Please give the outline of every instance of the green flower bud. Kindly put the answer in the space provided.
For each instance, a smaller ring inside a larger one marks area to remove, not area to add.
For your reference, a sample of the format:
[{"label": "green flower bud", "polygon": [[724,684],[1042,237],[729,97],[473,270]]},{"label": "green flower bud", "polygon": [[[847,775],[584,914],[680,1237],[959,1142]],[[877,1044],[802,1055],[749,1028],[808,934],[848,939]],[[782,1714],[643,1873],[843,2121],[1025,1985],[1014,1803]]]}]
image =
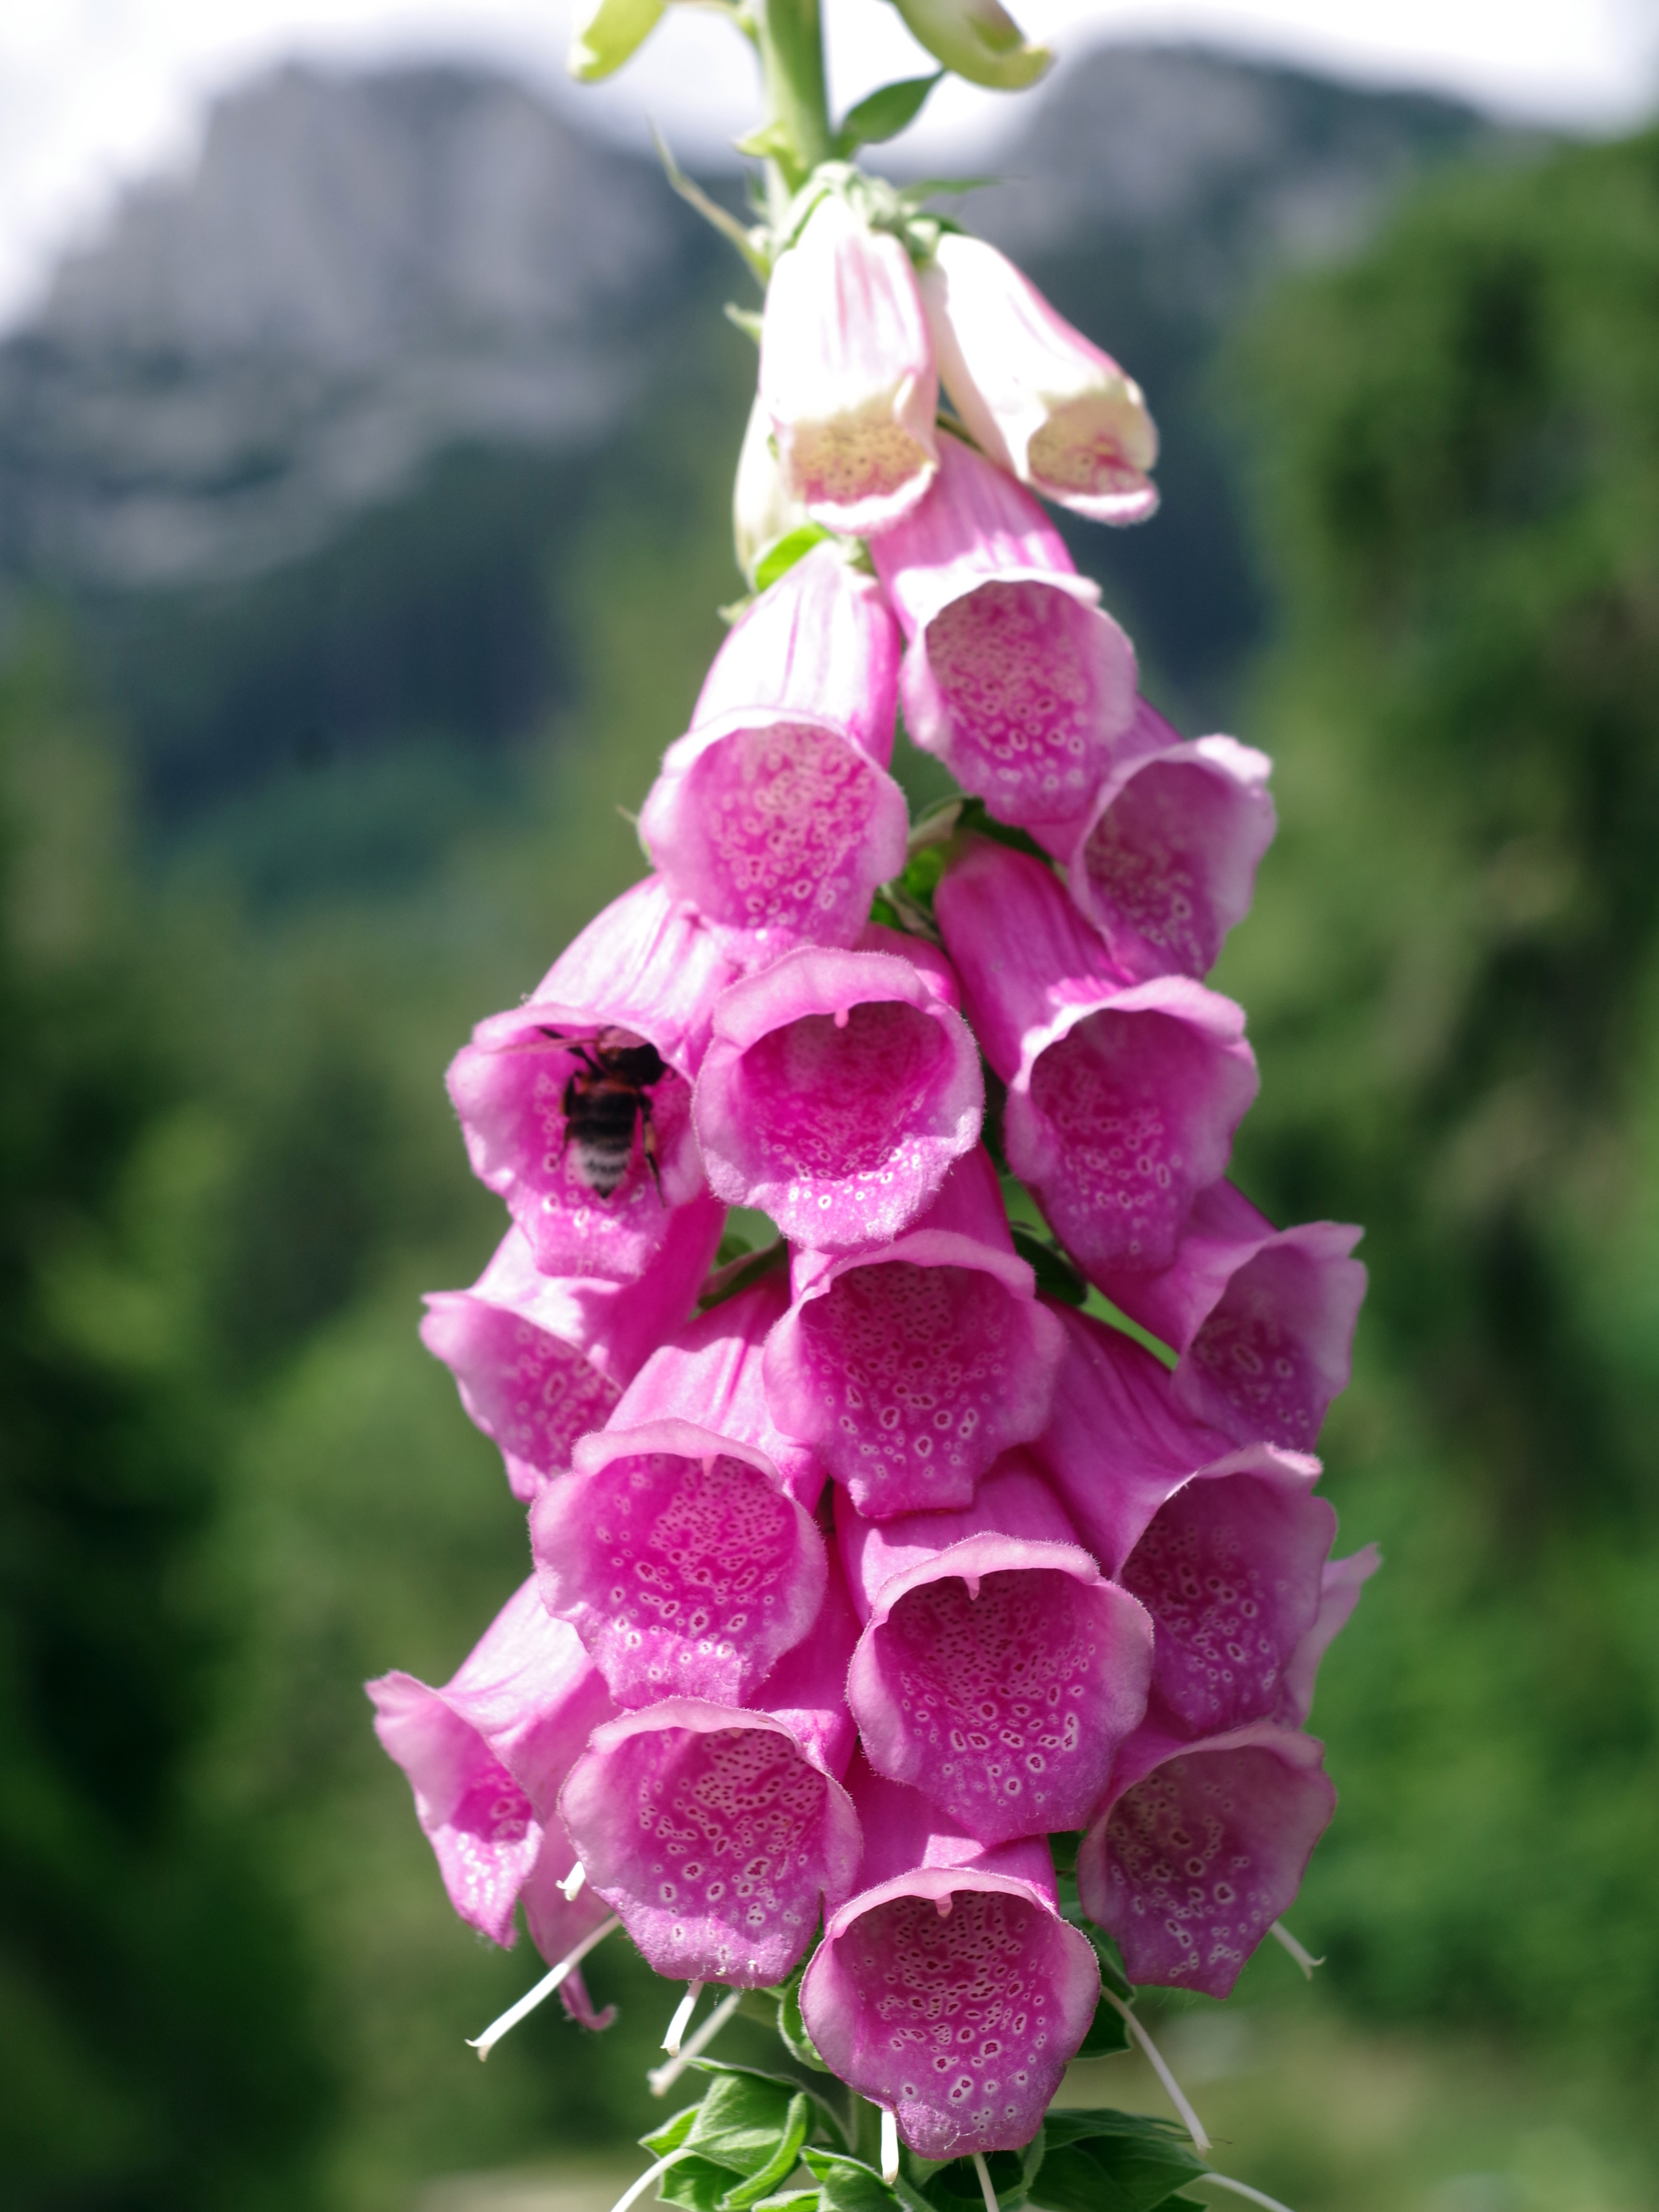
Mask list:
[{"label": "green flower bud", "polygon": [[1019,27],[996,0],[894,0],[904,22],[918,42],[945,67],[969,82],[992,88],[1014,90],[1030,85],[1048,70],[1054,58],[1048,48],[1030,46]]},{"label": "green flower bud", "polygon": [[566,64],[568,75],[580,82],[594,82],[607,76],[626,62],[655,27],[663,12],[664,0],[593,0],[575,24]]}]

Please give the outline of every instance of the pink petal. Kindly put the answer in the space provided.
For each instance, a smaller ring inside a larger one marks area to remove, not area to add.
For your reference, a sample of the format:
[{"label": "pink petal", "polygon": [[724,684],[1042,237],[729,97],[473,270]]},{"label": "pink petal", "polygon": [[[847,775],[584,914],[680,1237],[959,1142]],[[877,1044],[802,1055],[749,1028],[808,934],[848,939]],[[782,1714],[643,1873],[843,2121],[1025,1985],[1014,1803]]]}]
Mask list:
[{"label": "pink petal", "polygon": [[604,1424],[626,1382],[651,1349],[686,1318],[712,1261],[726,1214],[718,1201],[705,1196],[673,1211],[659,1250],[639,1281],[627,1285],[541,1275],[521,1232],[512,1229],[471,1291],[428,1293],[420,1334],[428,1349],[452,1368],[468,1416],[501,1448],[514,1494],[529,1501],[547,1475],[568,1464],[569,1449],[579,1436]]},{"label": "pink petal", "polygon": [[1275,813],[1266,784],[1272,766],[1267,757],[1223,736],[1186,743],[1142,702],[1134,733],[1085,814],[1050,846],[1067,866],[1068,888],[1079,909],[1103,934],[1111,957],[1126,975],[1139,980],[1171,972],[1201,979],[1215,963],[1227,933],[1250,908],[1257,866],[1275,833]]},{"label": "pink petal", "polygon": [[828,1250],[888,1242],[905,1230],[937,1191],[952,1162],[976,1142],[982,1109],[982,1081],[974,1039],[925,968],[888,953],[806,949],[733,986],[722,998],[696,1095],[695,1123],[709,1180],[719,1196],[766,1211],[787,1236]]},{"label": "pink petal", "polygon": [[1139,390],[1115,362],[1062,319],[1016,266],[987,243],[964,234],[945,233],[921,281],[941,376],[957,414],[987,455],[1046,495],[1092,520],[1115,524],[1143,520],[1157,509],[1158,496],[1146,475],[1157,458],[1158,437]]},{"label": "pink petal", "polygon": [[[1048,1857],[1042,1841],[994,1853],[945,1837],[945,1848],[912,1858],[911,1870],[880,1879],[834,1911],[801,1984],[800,2002],[808,2032],[830,2068],[860,2094],[895,2113],[902,2141],[931,2160],[1021,2147],[1029,2142],[1091,2021],[1098,1998],[1098,1967],[1087,1938],[1060,1918],[1052,1904],[1052,1867],[1041,1882],[999,1868]],[[865,1816],[868,1869],[872,1815],[879,1830],[884,1809],[873,1807]],[[862,1811],[872,1798],[854,1793]]]},{"label": "pink petal", "polygon": [[[514,1909],[550,1844],[556,1856],[564,1842],[552,1820],[554,1801],[566,1772],[595,1725],[615,1711],[605,1686],[571,1631],[544,1611],[533,1580],[520,1588],[447,1686],[435,1690],[398,1671],[366,1686],[376,1711],[376,1735],[410,1780],[421,1826],[432,1844],[451,1900],[459,1916],[505,1947],[514,1942]],[[580,1935],[603,1917],[589,1908],[580,1917]]]},{"label": "pink petal", "polygon": [[1312,1446],[1329,1404],[1350,1379],[1352,1335],[1367,1282],[1364,1267],[1349,1256],[1361,1231],[1327,1221],[1279,1231],[1231,1185],[1218,1182],[1200,1195],[1172,1263],[1161,1272],[1104,1270],[1096,1278],[1108,1297],[1182,1354],[1175,1381],[1177,1396],[1194,1415],[1241,1440],[1263,1438],[1296,1449]]},{"label": "pink petal", "polygon": [[920,508],[872,546],[878,573],[911,641],[899,679],[907,729],[916,744],[942,759],[960,784],[1003,819],[1029,827],[1073,818],[1090,801],[1135,712],[1137,676],[1133,651],[1124,632],[1095,605],[1098,589],[1076,575],[1063,546],[1027,493],[956,440],[941,439],[939,481]]},{"label": "pink petal", "polygon": [[904,1236],[866,1255],[795,1255],[796,1302],[768,1340],[764,1368],[769,1406],[779,1425],[809,1445],[851,1493],[861,1513],[879,1516],[968,1504],[976,1482],[1006,1448],[1035,1437],[1047,1423],[1063,1341],[1058,1323],[1034,1298],[1031,1270],[1013,1254],[995,1170],[981,1148],[953,1166],[933,1205]]},{"label": "pink petal", "polygon": [[[1066,1524],[1037,1478],[1015,1455],[987,1481],[969,1513],[913,1516],[944,1542],[936,1551],[913,1540],[905,1522],[888,1522],[866,1536],[837,1510],[843,1550],[870,1604],[866,1624],[848,1673],[848,1694],[869,1761],[879,1773],[921,1790],[962,1830],[990,1844],[1083,1825],[1105,1786],[1117,1747],[1142,1721],[1152,1664],[1152,1626],[1133,1596],[1103,1579],[1094,1559],[1058,1534]],[[896,1557],[910,1561],[878,1582],[881,1567]]]},{"label": "pink petal", "polygon": [[897,238],[869,230],[837,193],[830,192],[817,204],[795,246],[781,257],[771,273],[763,319],[758,390],[773,426],[787,486],[815,520],[831,530],[870,537],[889,526],[924,494],[934,471],[937,386],[930,343],[909,257]]},{"label": "pink petal", "polygon": [[822,1909],[846,1896],[855,1879],[861,1846],[858,1820],[844,1789],[814,1764],[786,1726],[769,1716],[677,1697],[600,1728],[565,1785],[560,1807],[592,1887],[621,1915],[628,1932],[655,1970],[663,1975],[757,1988],[785,1979],[813,1939]]},{"label": "pink petal", "polygon": [[1318,1668],[1328,1647],[1352,1614],[1365,1582],[1382,1565],[1382,1554],[1373,1542],[1342,1559],[1328,1561],[1323,1570],[1318,1609],[1312,1625],[1298,1643],[1285,1672],[1281,1705],[1274,1717],[1291,1727],[1304,1727],[1311,1711]]},{"label": "pink petal", "polygon": [[787,1650],[808,1632],[822,1603],[827,1571],[823,1541],[809,1515],[788,1495],[772,1462],[752,1447],[682,1419],[665,1419],[584,1437],[574,1450],[573,1472],[550,1481],[532,1509],[532,1543],[548,1608],[574,1625],[620,1705],[631,1709],[675,1694],[740,1704]]},{"label": "pink petal", "polygon": [[1246,1960],[1293,1902],[1312,1850],[1334,1811],[1335,1792],[1322,1771],[1322,1747],[1311,1738],[1268,1725],[1259,1725],[1195,1744],[1176,1743],[1149,1729],[1127,1746],[1108,1801],[1084,1839],[1078,1862],[1079,1890],[1086,1912],[1117,1941],[1132,1982],[1194,1989],[1219,1998],[1229,1995]]},{"label": "pink petal", "polygon": [[[503,1198],[544,1273],[629,1281],[640,1274],[666,1236],[672,1209],[699,1195],[704,1187],[690,1116],[690,1079],[701,1055],[715,999],[732,974],[706,930],[674,909],[670,894],[655,878],[615,902],[559,960],[529,1005],[483,1021],[451,1066],[447,1079],[475,1174]],[[621,1148],[598,1141],[586,1102],[606,1096]],[[642,1051],[654,1052],[661,1072],[643,1079],[626,1073]]]},{"label": "pink petal", "polygon": [[1278,1715],[1292,1659],[1320,1611],[1322,1577],[1337,1528],[1334,1510],[1293,1480],[1269,1481],[1258,1474],[1242,1472],[1188,1482],[1157,1511],[1123,1570],[1121,1580],[1151,1613],[1156,1633],[1153,1707],[1160,1723],[1177,1736],[1206,1737]]},{"label": "pink petal", "polygon": [[937,916],[986,1054],[1009,1086],[1004,1133],[1010,1166],[1031,1187],[1052,1226],[1091,1280],[1169,1266],[1196,1195],[1224,1169],[1234,1130],[1256,1093],[1257,1073],[1237,1006],[1185,977],[1163,977],[1125,988],[1048,868],[1030,856],[981,839],[944,879],[936,896]]}]

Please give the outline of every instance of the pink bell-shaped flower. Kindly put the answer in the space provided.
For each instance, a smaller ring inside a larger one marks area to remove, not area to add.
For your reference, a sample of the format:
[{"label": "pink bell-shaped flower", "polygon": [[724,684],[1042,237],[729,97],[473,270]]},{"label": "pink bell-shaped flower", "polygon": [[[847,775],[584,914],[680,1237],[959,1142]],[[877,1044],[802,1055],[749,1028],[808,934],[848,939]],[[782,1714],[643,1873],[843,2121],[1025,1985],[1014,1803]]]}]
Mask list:
[{"label": "pink bell-shaped flower", "polygon": [[1139,388],[1111,358],[1066,321],[1016,266],[988,243],[960,233],[945,232],[919,280],[941,379],[957,413],[987,457],[1039,493],[1095,521],[1121,525],[1144,520],[1157,510],[1158,495],[1147,474],[1158,459],[1158,435]]},{"label": "pink bell-shaped flower", "polygon": [[786,485],[815,521],[835,532],[872,537],[890,526],[925,494],[936,467],[937,385],[931,343],[909,256],[898,238],[872,229],[841,194],[831,191],[818,201],[794,246],[782,254],[772,270],[763,320],[758,393],[772,425]]},{"label": "pink bell-shaped flower", "polygon": [[420,1334],[428,1349],[452,1368],[468,1417],[501,1449],[513,1494],[528,1502],[550,1474],[565,1468],[576,1437],[604,1425],[623,1388],[656,1346],[686,1320],[714,1256],[726,1213],[719,1202],[704,1194],[671,1212],[661,1245],[638,1281],[629,1285],[549,1277],[538,1272],[522,1232],[511,1230],[471,1291],[428,1293]]},{"label": "pink bell-shaped flower", "polygon": [[[550,1962],[605,1918],[604,1905],[583,1893],[568,1901],[559,1885],[574,1869],[574,1855],[554,1809],[558,1790],[595,1727],[616,1711],[604,1682],[571,1630],[545,1613],[532,1578],[514,1595],[449,1683],[433,1690],[405,1673],[392,1672],[367,1685],[380,1743],[410,1779],[422,1828],[432,1844],[450,1899],[459,1916],[502,1946],[513,1945],[514,1907],[522,1894],[534,1942]],[[579,1984],[570,1996],[578,2008],[586,2005]]]},{"label": "pink bell-shaped flower", "polygon": [[1295,1899],[1313,1849],[1334,1812],[1335,1791],[1322,1770],[1322,1747],[1315,1739],[1268,1724],[1259,1724],[1194,1743],[1175,1741],[1150,1726],[1124,1747],[1108,1796],[1079,1850],[1078,1881],[1083,1907],[1118,1943],[1132,1982],[1199,1990],[1218,1999],[1229,1995],[1245,1961]]},{"label": "pink bell-shaped flower", "polygon": [[1366,1286],[1366,1269],[1350,1256],[1361,1232],[1357,1227],[1322,1221],[1278,1231],[1232,1185],[1219,1181],[1200,1194],[1172,1261],[1160,1272],[1107,1268],[1095,1278],[1108,1297],[1181,1355],[1175,1378],[1176,1395],[1194,1416],[1242,1441],[1262,1439],[1297,1450],[1312,1448],[1329,1405],[1350,1380],[1352,1336]]},{"label": "pink bell-shaped flower", "polygon": [[715,1308],[652,1357],[619,1403],[606,1430],[581,1438],[572,1454],[572,1470],[545,1486],[531,1511],[532,1545],[549,1612],[573,1624],[621,1705],[631,1709],[675,1695],[739,1705],[811,1628],[823,1605],[827,1571],[823,1539],[772,1456],[750,1439],[765,1414],[758,1369],[763,1340],[782,1305],[782,1288],[765,1282]]},{"label": "pink bell-shaped flower", "polygon": [[720,1198],[764,1210],[787,1237],[829,1251],[890,1242],[906,1230],[936,1194],[951,1164],[978,1140],[984,1092],[976,1044],[953,1003],[954,985],[943,963],[921,945],[908,957],[885,951],[797,949],[769,969],[733,985],[720,1000],[695,1097],[695,1126],[709,1182]]},{"label": "pink bell-shaped flower", "polygon": [[982,1483],[972,1506],[960,1512],[924,1512],[881,1522],[861,1522],[837,1493],[837,1537],[865,1628],[848,1674],[848,1695],[868,1759],[878,1772],[920,1789],[965,1832],[989,1844],[1084,1826],[1105,1787],[1118,1747],[1143,1720],[1152,1663],[1153,1626],[1133,1595],[1105,1579],[1036,1469],[1017,1451]]},{"label": "pink bell-shaped flower", "polygon": [[806,2028],[827,2066],[855,2091],[894,2114],[900,2139],[921,2157],[936,2160],[1024,2147],[1031,2138],[1091,2021],[1099,1997],[1099,1967],[1088,1938],[1058,1915],[1052,1862],[1043,1838],[989,1848],[963,1834],[918,1792],[883,1780],[856,1764],[849,1784],[865,1832],[861,1890],[833,1912],[800,1984],[800,2003]]},{"label": "pink bell-shaped flower", "polygon": [[953,1165],[932,1206],[893,1243],[839,1256],[797,1250],[793,1264],[794,1303],[768,1340],[763,1368],[768,1403],[779,1426],[811,1448],[832,1475],[848,1487],[860,1514],[878,1517],[969,1504],[978,1480],[1008,1447],[1036,1437],[1047,1423],[1063,1340],[1058,1322],[1035,1298],[1032,1271],[1014,1253],[995,1171],[981,1147]]},{"label": "pink bell-shaped flower", "polygon": [[1275,834],[1275,812],[1266,786],[1272,765],[1266,756],[1222,735],[1187,743],[1142,701],[1133,732],[1083,817],[1044,841],[1066,867],[1068,888],[1080,910],[1102,934],[1115,965],[1133,980],[1178,973],[1201,980],[1213,965],[1228,933],[1249,912],[1258,865]]},{"label": "pink bell-shaped flower", "polygon": [[871,546],[876,568],[910,642],[899,681],[907,729],[916,744],[940,758],[965,790],[981,798],[1000,818],[1029,828],[1072,821],[1086,807],[1135,715],[1137,675],[1133,651],[1125,633],[1097,607],[1098,587],[1077,574],[1064,544],[1030,494],[956,438],[939,439],[939,478],[925,502]]},{"label": "pink bell-shaped flower", "polygon": [[862,1846],[858,1819],[840,1782],[854,1743],[842,1686],[857,1627],[838,1568],[833,1567],[823,1608],[810,1633],[781,1661],[747,1710],[692,1698],[668,1698],[599,1728],[566,1783],[559,1807],[591,1886],[620,1914],[629,1935],[659,1974],[753,1987],[784,1980],[812,1940],[825,1902],[832,1909],[854,1888]]},{"label": "pink bell-shaped flower", "polygon": [[690,1115],[690,1085],[706,1043],[714,1002],[734,972],[706,929],[678,906],[666,884],[653,877],[615,900],[562,956],[526,1005],[482,1021],[447,1073],[474,1174],[503,1199],[544,1273],[629,1281],[640,1275],[665,1238],[672,1211],[705,1189]]},{"label": "pink bell-shaped flower", "polygon": [[851,945],[865,925],[874,887],[903,868],[908,823],[904,794],[886,771],[893,743],[899,632],[873,578],[850,567],[841,548],[825,542],[794,564],[744,615],[717,656],[696,705],[690,732],[672,746],[641,816],[641,834],[657,866],[739,960],[770,957],[799,942]]},{"label": "pink bell-shaped flower", "polygon": [[1256,1093],[1257,1073],[1238,1006],[1188,978],[1170,975],[1127,986],[1048,869],[1030,856],[980,838],[939,884],[934,908],[981,1048],[1008,1089],[1003,1134],[1010,1167],[1031,1187],[1056,1233],[1092,1281],[1169,1267],[1197,1194],[1224,1171],[1234,1130]]}]

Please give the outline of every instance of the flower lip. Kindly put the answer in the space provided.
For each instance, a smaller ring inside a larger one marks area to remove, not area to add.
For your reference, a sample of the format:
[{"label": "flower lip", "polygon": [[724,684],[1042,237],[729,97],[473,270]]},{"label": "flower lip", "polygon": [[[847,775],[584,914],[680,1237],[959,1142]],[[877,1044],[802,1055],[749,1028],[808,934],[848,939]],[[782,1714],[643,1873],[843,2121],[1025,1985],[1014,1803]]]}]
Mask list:
[{"label": "flower lip", "polygon": [[692,1111],[709,1182],[720,1197],[763,1208],[790,1238],[829,1250],[887,1242],[906,1229],[937,1192],[952,1163],[977,1142],[984,1100],[977,1047],[933,969],[883,951],[840,951],[805,946],[729,989],[716,1008],[714,1036],[696,1088]]},{"label": "flower lip", "polygon": [[769,1713],[674,1697],[597,1729],[560,1795],[560,1809],[592,1886],[617,1911],[652,1966],[662,1974],[749,1986],[767,1986],[785,1978],[812,1939],[823,1903],[838,1903],[855,1881],[862,1844],[859,1820],[848,1794],[787,1726]]},{"label": "flower lip", "polygon": [[875,887],[902,870],[908,824],[904,793],[855,733],[825,716],[790,708],[736,708],[692,730],[671,746],[640,817],[641,832],[656,863],[695,906],[723,948],[739,963],[757,951],[775,953],[804,941],[850,945],[864,925]]},{"label": "flower lip", "polygon": [[994,1844],[1085,1823],[1109,1780],[1114,1753],[1144,1717],[1153,1653],[1153,1627],[1138,1598],[1103,1578],[1094,1559],[1076,1545],[981,1532],[891,1575],[879,1588],[848,1674],[848,1693],[871,1764],[890,1778],[921,1789],[969,1834]]},{"label": "flower lip", "polygon": [[[900,2136],[918,2154],[934,2160],[1024,2146],[1030,2138],[1092,2019],[1099,1995],[1099,1967],[1088,1938],[1062,1920],[1036,1883],[980,1866],[924,1866],[872,1885],[832,1913],[801,1984],[802,2013],[815,2045],[832,2069],[856,2090],[896,2114]],[[876,1923],[862,1940],[858,1930],[866,1921]],[[953,2023],[948,2043],[938,2032]]]},{"label": "flower lip", "polygon": [[1079,1848],[1078,1879],[1084,1910],[1118,1941],[1131,1981],[1197,1989],[1221,1999],[1230,1993],[1246,1960],[1294,1900],[1313,1849],[1334,1811],[1335,1791],[1322,1771],[1323,1746],[1312,1737],[1265,1722],[1194,1742],[1181,1742],[1149,1724],[1124,1747],[1104,1802]]},{"label": "flower lip", "polygon": [[1276,813],[1267,785],[1273,764],[1266,755],[1223,735],[1186,741],[1141,700],[1133,730],[1084,811],[1073,823],[1043,830],[1043,842],[1066,867],[1067,888],[1080,913],[1103,934],[1113,961],[1131,981],[1172,972],[1201,979],[1214,964],[1228,933],[1249,913],[1257,867],[1276,833]]},{"label": "flower lip", "polygon": [[572,1472],[549,1483],[532,1510],[532,1540],[544,1604],[575,1627],[621,1706],[640,1707],[669,1694],[702,1696],[726,1705],[744,1702],[782,1656],[811,1631],[823,1603],[829,1569],[823,1540],[811,1516],[788,1492],[770,1458],[750,1443],[672,1417],[587,1436],[574,1447]]}]

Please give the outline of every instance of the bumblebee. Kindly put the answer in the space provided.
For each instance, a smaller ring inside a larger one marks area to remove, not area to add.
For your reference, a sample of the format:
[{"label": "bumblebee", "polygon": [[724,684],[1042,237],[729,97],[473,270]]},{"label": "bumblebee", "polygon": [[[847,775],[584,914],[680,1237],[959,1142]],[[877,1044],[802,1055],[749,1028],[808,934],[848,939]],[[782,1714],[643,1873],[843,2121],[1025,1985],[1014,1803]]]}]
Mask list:
[{"label": "bumblebee", "polygon": [[577,1178],[600,1200],[608,1200],[623,1182],[632,1160],[636,1131],[640,1132],[642,1152],[661,1199],[661,1182],[650,1091],[670,1072],[655,1047],[624,1029],[603,1030],[587,1042],[575,1042],[550,1029],[544,1033],[568,1048],[578,1063],[568,1079],[561,1103],[566,1125],[562,1154],[572,1152]]}]

